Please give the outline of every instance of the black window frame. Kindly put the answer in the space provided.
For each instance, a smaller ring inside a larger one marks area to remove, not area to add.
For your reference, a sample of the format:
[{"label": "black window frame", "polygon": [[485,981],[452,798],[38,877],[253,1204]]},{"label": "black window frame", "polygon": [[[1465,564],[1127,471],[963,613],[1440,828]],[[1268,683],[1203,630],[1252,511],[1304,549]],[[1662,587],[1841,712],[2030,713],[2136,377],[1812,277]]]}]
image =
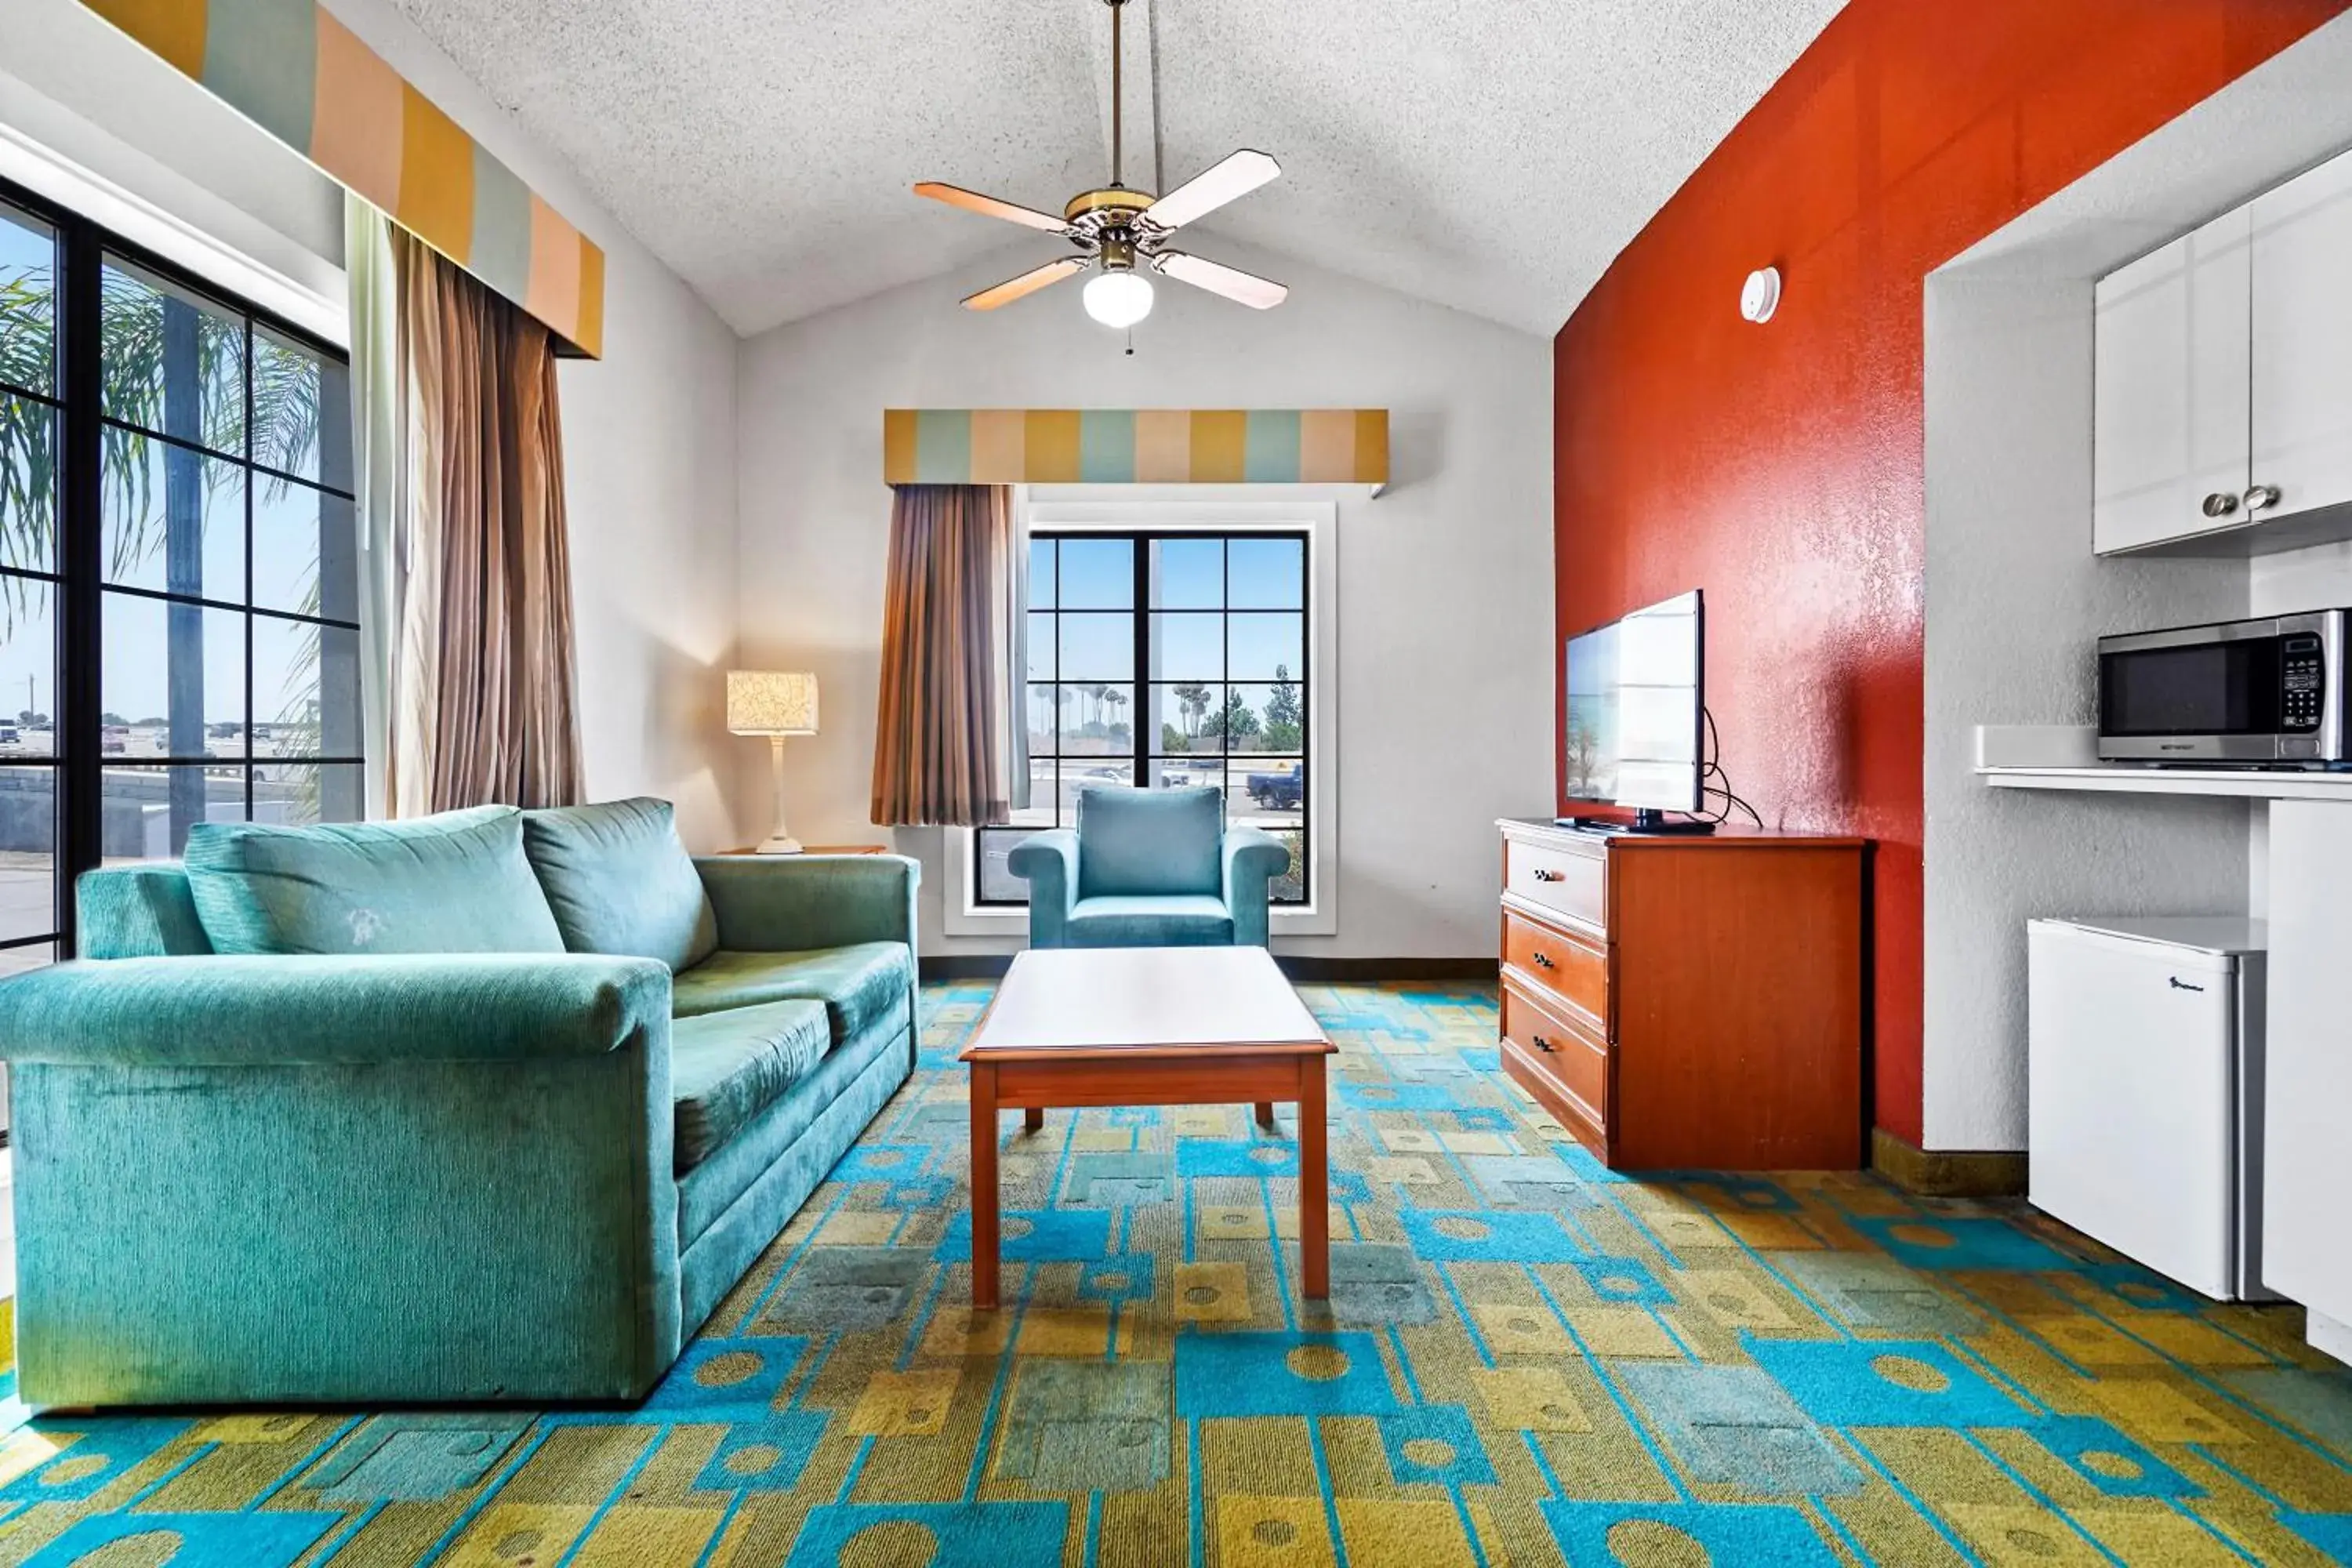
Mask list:
[{"label": "black window frame", "polygon": [[[1274,897],[1273,909],[1297,911],[1314,907],[1314,795],[1317,712],[1312,684],[1317,608],[1315,544],[1312,530],[1303,526],[1164,528],[1060,525],[1033,529],[1030,542],[1119,542],[1130,545],[1133,579],[1129,606],[1121,610],[1066,605],[1058,582],[1049,608],[1036,607],[1034,591],[1022,607],[1024,631],[1050,614],[1055,646],[1051,679],[1031,679],[1028,668],[1016,672],[1015,720],[1028,734],[1032,689],[1085,684],[1127,686],[1133,693],[1134,718],[1129,751],[1074,754],[1056,744],[1052,821],[973,830],[967,898],[972,910],[1014,910],[1027,908],[1027,899],[988,898],[984,876],[991,836],[1028,835],[1074,825],[1063,819],[1061,768],[1071,762],[1129,765],[1135,782],[1152,780],[1158,768],[1213,757],[1230,792],[1234,762],[1250,758],[1298,768],[1300,790],[1294,867],[1297,895]],[[1235,751],[1222,733],[1216,752],[1171,752],[1160,746],[1155,688],[1181,684],[1208,684],[1230,700],[1237,688],[1286,684],[1294,687],[1300,711],[1298,749],[1294,752]],[[1131,676],[1125,681],[1091,681],[1081,673],[1066,679],[1059,665],[1060,622],[1064,615],[1123,614],[1132,617]],[[1220,617],[1222,673],[1213,681],[1157,680],[1150,674],[1153,617],[1161,615],[1213,614]],[[1173,542],[1215,542],[1223,544],[1222,604],[1214,609],[1151,604],[1152,546]],[[1233,605],[1231,544],[1263,541],[1290,542],[1299,545],[1299,603],[1297,610]],[[1233,678],[1232,619],[1253,614],[1297,614],[1300,622],[1299,668],[1288,681]],[[1058,700],[1054,714],[1057,737],[1063,722]]]},{"label": "black window frame", "polygon": [[[50,389],[0,384],[0,395],[46,405],[55,418],[54,541],[48,572],[0,565],[0,575],[45,583],[53,594],[53,752],[45,758],[0,757],[0,768],[48,766],[57,778],[53,848],[55,931],[0,940],[0,953],[48,944],[60,961],[77,954],[75,879],[105,862],[104,616],[108,595],[236,615],[243,643],[242,752],[237,757],[166,753],[121,761],[120,766],[158,770],[176,766],[240,773],[245,818],[252,818],[257,771],[275,763],[318,769],[322,790],[330,769],[363,770],[363,720],[357,711],[348,716],[352,749],[329,751],[323,716],[317,754],[281,758],[253,755],[256,717],[254,647],[257,624],[267,622],[319,629],[321,681],[327,675],[326,633],[347,633],[352,658],[358,658],[363,605],[354,597],[350,618],[258,605],[254,586],[256,519],[265,481],[294,486],[352,509],[356,552],[356,485],[333,483],[335,442],[341,442],[341,477],[351,481],[349,354],[327,340],[37,192],[0,178],[0,203],[50,228],[56,238]],[[239,321],[242,336],[242,450],[231,453],[118,418],[104,406],[104,278],[110,264],[123,264]],[[239,600],[138,586],[106,581],[106,432],[110,428],[236,468],[242,479],[244,591]],[[254,448],[257,347],[264,331],[343,371],[341,405],[322,393],[317,434],[319,474],[309,478],[262,462]]]}]

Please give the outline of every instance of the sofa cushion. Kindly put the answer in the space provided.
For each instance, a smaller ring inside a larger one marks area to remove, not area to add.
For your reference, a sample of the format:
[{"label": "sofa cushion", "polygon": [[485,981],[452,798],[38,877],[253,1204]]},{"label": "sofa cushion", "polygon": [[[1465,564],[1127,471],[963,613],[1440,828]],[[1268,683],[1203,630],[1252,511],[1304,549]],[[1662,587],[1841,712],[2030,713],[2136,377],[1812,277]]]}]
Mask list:
[{"label": "sofa cushion", "polygon": [[523,849],[521,813],[496,805],[405,821],[291,828],[254,824],[196,824],[190,832],[184,859],[196,910],[214,949],[224,953],[332,953],[562,952],[564,941]]},{"label": "sofa cushion", "polygon": [[821,1060],[831,1046],[825,1009],[819,1002],[793,1000],[735,1008],[674,1021],[671,1037],[671,1069],[674,1112],[674,1166],[678,1173],[692,1170],[766,1108],[779,1100]]},{"label": "sofa cushion", "polygon": [[789,999],[816,1000],[824,1003],[835,1043],[846,1038],[908,994],[915,981],[909,949],[903,942],[873,942],[835,948],[786,952],[719,952],[674,977],[673,1011],[680,1019],[728,1008]]},{"label": "sofa cushion", "polygon": [[1092,788],[1078,791],[1076,826],[1079,841],[1077,897],[1174,894],[1213,895],[1222,891],[1223,793],[1213,786],[1161,789]]},{"label": "sofa cushion", "polygon": [[699,963],[718,946],[715,914],[696,869],[675,829],[671,803],[648,796],[593,805],[524,812],[524,847],[567,946],[572,952],[658,959],[676,972]]},{"label": "sofa cushion", "polygon": [[196,910],[184,868],[165,862],[97,868],[84,873],[76,882],[76,914],[79,956],[90,959],[202,955],[214,951]]},{"label": "sofa cushion", "polygon": [[1208,895],[1106,896],[1079,899],[1065,925],[1067,945],[1085,947],[1224,945],[1234,942],[1234,921],[1223,900]]}]

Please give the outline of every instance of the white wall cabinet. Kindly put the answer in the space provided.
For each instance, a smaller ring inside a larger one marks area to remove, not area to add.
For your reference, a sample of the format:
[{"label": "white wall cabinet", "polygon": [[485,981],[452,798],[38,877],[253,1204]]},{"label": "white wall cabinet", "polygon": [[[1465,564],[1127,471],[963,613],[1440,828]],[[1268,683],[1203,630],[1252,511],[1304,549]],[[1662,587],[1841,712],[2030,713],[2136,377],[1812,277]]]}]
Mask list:
[{"label": "white wall cabinet", "polygon": [[2352,154],[2320,166],[2257,199],[2252,205],[2252,484],[2276,487],[2280,516],[2352,501]]},{"label": "white wall cabinet", "polygon": [[2319,166],[2109,276],[2096,284],[2094,548],[2099,554],[2144,550],[2352,502],[2352,154]]}]

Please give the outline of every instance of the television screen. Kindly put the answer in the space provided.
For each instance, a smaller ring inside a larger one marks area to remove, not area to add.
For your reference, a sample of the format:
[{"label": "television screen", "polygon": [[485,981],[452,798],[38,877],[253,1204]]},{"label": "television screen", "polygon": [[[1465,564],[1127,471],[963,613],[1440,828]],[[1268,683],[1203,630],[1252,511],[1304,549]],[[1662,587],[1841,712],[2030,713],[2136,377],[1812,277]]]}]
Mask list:
[{"label": "television screen", "polygon": [[1701,731],[1703,725],[1703,611],[1701,593],[1695,591],[1637,611],[1612,624],[1570,639],[1565,656],[1564,796],[1570,799],[1664,811],[1697,812],[1702,807]]}]

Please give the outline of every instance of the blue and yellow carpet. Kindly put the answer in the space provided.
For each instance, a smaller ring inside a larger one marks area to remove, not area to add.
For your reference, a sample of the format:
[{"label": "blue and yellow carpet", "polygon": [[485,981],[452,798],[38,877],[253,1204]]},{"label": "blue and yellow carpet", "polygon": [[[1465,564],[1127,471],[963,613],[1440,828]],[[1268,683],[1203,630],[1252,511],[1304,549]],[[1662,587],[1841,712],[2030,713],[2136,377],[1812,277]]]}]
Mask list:
[{"label": "blue and yellow carpet", "polygon": [[1039,1135],[1004,1119],[1006,1310],[977,1321],[967,1311],[966,1117],[954,1052],[988,995],[970,985],[930,988],[925,1068],[724,1306],[655,1396],[638,1411],[163,1414],[37,1420],[0,1442],[0,1563],[244,1568],[307,1564],[1029,1565],[1651,1565],[2320,1563],[2352,1558],[2352,1379],[2301,1345],[2295,1311],[2210,1306],[2017,1206],[1913,1200],[1856,1173],[1621,1181],[1595,1164],[1497,1074],[1491,992],[1330,985],[1305,994],[1340,1047],[1332,1097],[1333,1293],[1327,1310],[1297,1300],[1293,1143],[1252,1128],[1246,1107],[1055,1112]]}]

